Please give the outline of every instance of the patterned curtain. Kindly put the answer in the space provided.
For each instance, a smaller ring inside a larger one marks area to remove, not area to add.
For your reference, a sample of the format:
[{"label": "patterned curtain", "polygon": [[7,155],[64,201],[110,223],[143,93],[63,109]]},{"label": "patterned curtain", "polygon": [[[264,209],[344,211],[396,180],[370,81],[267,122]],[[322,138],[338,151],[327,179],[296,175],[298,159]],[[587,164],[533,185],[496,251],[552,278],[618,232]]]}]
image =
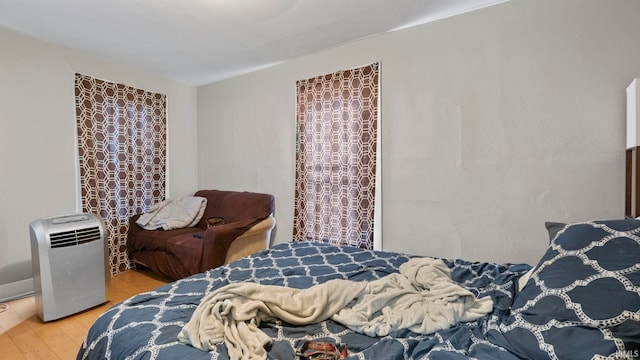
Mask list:
[{"label": "patterned curtain", "polygon": [[297,82],[297,137],[294,230],[294,241],[314,240],[369,249],[373,249],[374,210],[375,190],[379,73],[378,62],[360,68],[341,71]]},{"label": "patterned curtain", "polygon": [[132,265],[127,252],[126,243],[129,216],[149,210],[150,206],[165,198],[166,145],[166,95],[154,93],[120,84],[109,82],[77,73],[75,79],[76,113],[78,139],[80,178],[83,211],[97,214],[104,220],[108,237],[110,267],[112,275],[130,269]]}]

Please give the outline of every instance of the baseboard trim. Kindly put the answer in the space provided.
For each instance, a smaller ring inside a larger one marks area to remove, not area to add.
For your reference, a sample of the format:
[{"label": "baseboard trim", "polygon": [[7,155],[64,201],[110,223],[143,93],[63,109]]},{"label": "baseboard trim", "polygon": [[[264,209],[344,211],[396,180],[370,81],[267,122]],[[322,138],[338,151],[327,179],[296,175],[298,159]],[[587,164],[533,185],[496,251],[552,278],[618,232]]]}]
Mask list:
[{"label": "baseboard trim", "polygon": [[6,284],[0,285],[0,302],[4,302],[28,296],[32,295],[34,292],[33,277],[28,279],[22,280]]}]

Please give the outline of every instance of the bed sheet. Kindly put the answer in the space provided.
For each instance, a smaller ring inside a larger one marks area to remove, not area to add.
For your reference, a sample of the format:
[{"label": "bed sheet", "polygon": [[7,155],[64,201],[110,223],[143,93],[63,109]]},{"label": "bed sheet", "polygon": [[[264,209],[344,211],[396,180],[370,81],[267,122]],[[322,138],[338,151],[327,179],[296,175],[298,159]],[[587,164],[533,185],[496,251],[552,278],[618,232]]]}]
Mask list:
[{"label": "bed sheet", "polygon": [[[155,290],[137,295],[111,308],[98,318],[90,330],[78,354],[77,359],[229,359],[225,347],[221,343],[213,352],[205,352],[177,341],[177,335],[190,318],[203,296],[215,289],[231,283],[247,281],[263,284],[305,288],[334,279],[365,281],[377,279],[398,271],[399,266],[411,256],[392,252],[371,251],[350,247],[338,247],[323,243],[307,242],[292,242],[276,246],[221,267],[168,284]],[[508,320],[510,308],[517,290],[517,279],[532,267],[525,264],[509,265],[442,259],[452,270],[452,280],[473,292],[478,297],[490,296],[494,302],[494,312],[474,322],[459,324],[451,328],[428,335],[417,334],[408,330],[396,331],[388,336],[377,338],[353,332],[340,324],[329,320],[313,325],[293,326],[278,320],[261,324],[261,329],[274,340],[268,354],[268,359],[294,359],[296,347],[306,340],[321,340],[346,344],[351,359],[518,359],[503,348],[491,343],[489,334],[498,330],[500,325]]]}]

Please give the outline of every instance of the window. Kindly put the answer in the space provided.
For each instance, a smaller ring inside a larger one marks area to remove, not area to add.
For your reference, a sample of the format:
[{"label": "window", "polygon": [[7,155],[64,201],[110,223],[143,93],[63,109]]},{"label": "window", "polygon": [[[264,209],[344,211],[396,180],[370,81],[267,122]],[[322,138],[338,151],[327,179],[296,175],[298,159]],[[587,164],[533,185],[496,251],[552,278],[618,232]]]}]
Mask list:
[{"label": "window", "polygon": [[112,274],[131,269],[131,264],[126,248],[126,240],[129,216],[149,210],[152,204],[159,202],[165,197],[166,149],[166,95],[154,93],[124,85],[110,82],[84,75],[75,74],[76,113],[82,211],[94,213],[101,217],[105,223],[109,249],[109,260]]},{"label": "window", "polygon": [[375,63],[359,68],[346,70],[297,82],[297,135],[295,201],[293,235],[295,241],[313,240],[370,249],[374,248],[374,229],[376,189],[379,65]]}]

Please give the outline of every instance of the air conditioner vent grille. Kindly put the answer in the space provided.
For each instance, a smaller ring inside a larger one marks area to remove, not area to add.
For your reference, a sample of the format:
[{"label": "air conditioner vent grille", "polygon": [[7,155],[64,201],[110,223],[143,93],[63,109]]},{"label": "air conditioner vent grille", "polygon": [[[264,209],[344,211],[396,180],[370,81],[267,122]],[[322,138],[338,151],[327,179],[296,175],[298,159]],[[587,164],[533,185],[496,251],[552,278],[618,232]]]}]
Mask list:
[{"label": "air conditioner vent grille", "polygon": [[77,229],[69,231],[64,231],[50,234],[50,242],[51,248],[57,248],[78,245],[95,241],[101,240],[100,228],[96,226],[96,227],[85,228],[81,229]]}]

